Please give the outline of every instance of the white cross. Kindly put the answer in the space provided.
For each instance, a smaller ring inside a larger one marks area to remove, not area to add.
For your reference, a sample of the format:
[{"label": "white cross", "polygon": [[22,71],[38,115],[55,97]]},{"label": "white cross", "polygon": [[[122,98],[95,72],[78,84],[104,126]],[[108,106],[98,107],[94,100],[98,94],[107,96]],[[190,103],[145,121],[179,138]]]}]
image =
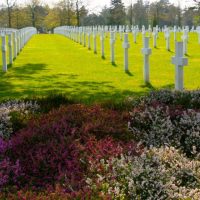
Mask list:
[{"label": "white cross", "polygon": [[174,27],[174,40],[176,43],[177,39],[177,29],[175,25]]},{"label": "white cross", "polygon": [[7,72],[7,54],[6,39],[6,35],[2,35],[2,57],[3,71],[6,72]]},{"label": "white cross", "polygon": [[12,38],[12,34],[11,32],[8,36],[8,40],[9,52],[9,64],[13,64],[13,48],[12,50],[13,45],[12,41],[13,37]]},{"label": "white cross", "polygon": [[18,57],[17,56],[17,32],[15,30],[14,35],[14,58]]},{"label": "white cross", "polygon": [[115,43],[115,32],[112,31],[110,34],[110,42],[111,56],[111,63],[114,64],[115,62],[115,51],[114,47]]},{"label": "white cross", "polygon": [[155,29],[153,32],[153,47],[156,48],[157,46],[157,33]]},{"label": "white cross", "polygon": [[186,55],[187,53],[187,47],[188,37],[188,33],[186,29],[183,31],[182,41],[183,39],[183,54]]},{"label": "white cross", "polygon": [[90,38],[91,34],[89,30],[88,35],[88,48],[90,51],[91,47]]},{"label": "white cross", "polygon": [[102,31],[101,34],[100,38],[101,42],[101,57],[104,58],[105,58],[104,47],[104,31]]},{"label": "white cross", "polygon": [[177,42],[176,45],[176,53],[175,57],[172,58],[172,65],[173,63],[176,67],[175,68],[175,89],[179,91],[183,91],[184,87],[183,78],[183,67],[188,65],[188,59],[183,57],[183,42]]},{"label": "white cross", "polygon": [[166,44],[166,48],[169,52],[170,50],[170,33],[168,29],[165,31],[165,34]]},{"label": "white cross", "polygon": [[94,45],[94,52],[96,55],[97,51],[96,38],[96,32],[94,29],[93,36],[94,43],[93,41]]},{"label": "white cross", "polygon": [[124,41],[123,45],[124,51],[124,67],[125,71],[128,71],[128,50],[130,47],[130,45],[128,39],[128,35],[126,32],[124,35]]},{"label": "white cross", "polygon": [[134,43],[138,42],[137,41],[137,32],[135,26],[133,29],[133,33]]},{"label": "white cross", "polygon": [[145,83],[149,83],[150,82],[149,73],[149,56],[151,55],[152,51],[149,47],[149,37],[145,37],[144,42],[144,48],[142,49],[142,53],[144,56],[144,81]]}]

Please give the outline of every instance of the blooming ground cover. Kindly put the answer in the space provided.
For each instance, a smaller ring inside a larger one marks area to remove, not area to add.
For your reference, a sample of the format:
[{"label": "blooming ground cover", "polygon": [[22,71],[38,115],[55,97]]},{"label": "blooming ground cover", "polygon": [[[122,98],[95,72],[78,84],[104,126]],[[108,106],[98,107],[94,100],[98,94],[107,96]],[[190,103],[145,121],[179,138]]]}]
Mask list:
[{"label": "blooming ground cover", "polygon": [[132,102],[132,108],[126,109],[98,105],[88,106],[81,104],[77,104],[61,98],[53,99],[44,99],[16,101],[8,101],[0,104],[0,199],[22,200],[81,199],[136,200],[172,199],[196,200],[200,199],[200,91],[185,92],[183,93],[167,91],[157,91]]}]

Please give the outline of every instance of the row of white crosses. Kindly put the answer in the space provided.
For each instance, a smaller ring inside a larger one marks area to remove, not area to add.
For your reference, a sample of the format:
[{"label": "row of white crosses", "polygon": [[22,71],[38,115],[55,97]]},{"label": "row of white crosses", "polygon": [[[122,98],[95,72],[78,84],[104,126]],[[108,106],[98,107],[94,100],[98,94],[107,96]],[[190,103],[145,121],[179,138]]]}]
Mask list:
[{"label": "row of white crosses", "polygon": [[[84,37],[84,41],[83,44],[86,48],[86,34],[88,34],[88,49],[91,49],[90,41],[90,37],[92,32],[93,31],[94,47],[94,53],[98,52],[97,51],[96,46],[96,37],[98,30],[94,28],[93,30],[87,27],[88,28],[80,27],[81,28],[75,27],[59,27],[54,30],[54,33],[61,34],[68,37],[73,40],[82,44],[82,33]],[[172,58],[172,62],[175,66],[175,89],[178,90],[182,91],[184,89],[183,78],[183,67],[187,65],[188,63],[188,59],[184,57],[184,42],[176,42],[176,53],[175,57]],[[144,56],[144,65],[143,69],[144,75],[144,81],[146,84],[150,83],[150,70],[149,57],[152,53],[152,51],[149,47],[149,43],[150,37],[146,37],[146,31],[144,27],[143,27],[142,31],[143,37],[143,46],[142,53]],[[123,44],[122,46],[124,50],[124,69],[127,73],[129,70],[129,59],[128,53],[130,46],[130,44],[128,38],[129,34],[127,33],[123,33]],[[110,59],[112,64],[116,63],[115,62],[115,47],[116,33],[114,28],[110,32]],[[105,56],[104,47],[105,33],[101,28],[100,30],[101,50],[101,55],[103,59]],[[153,29],[154,41],[154,47],[156,47],[156,37],[158,37],[158,33],[159,31],[158,27],[157,27]],[[168,40],[169,32],[169,29],[165,27],[164,33],[165,31],[165,36]],[[133,28],[133,33],[138,32],[137,26]],[[170,49],[169,42],[170,41],[167,41],[167,46],[168,50]],[[184,31],[185,34],[188,34],[188,31]]]},{"label": "row of white crosses", "polygon": [[[199,33],[199,44],[200,42],[200,31],[197,26],[196,31],[194,27],[190,30],[188,26],[182,27],[182,28],[174,26],[174,28],[170,28],[166,26],[165,25],[162,29],[157,26],[152,29],[150,25],[147,30],[143,25],[141,30],[140,30],[138,26],[130,26],[132,27],[126,26],[94,26],[92,27],[81,27],[79,28],[75,27],[71,27],[71,32],[73,33],[75,32],[80,35],[82,31],[83,32],[86,32],[86,35],[89,35],[89,38],[95,29],[96,33],[96,34],[100,34],[103,30],[106,38],[108,36],[108,32],[113,31],[120,34],[120,39],[123,40],[123,33],[128,33],[132,32],[133,36],[134,43],[136,43],[138,34],[139,33],[141,32],[143,40],[146,35],[153,36],[153,45],[155,49],[157,46],[157,41],[159,32],[164,32],[165,36],[166,44],[166,48],[169,52],[170,50],[170,33],[173,32],[174,34],[174,43],[178,42],[177,41],[177,33],[182,31],[183,35],[182,39],[184,43],[188,42],[188,33],[191,32],[197,32],[198,35]],[[187,45],[186,43],[186,48],[185,52],[187,52]],[[76,41],[75,37],[72,39]],[[56,32],[59,29],[55,29]]]},{"label": "row of white crosses", "polygon": [[[157,48],[157,44],[158,34],[160,32],[164,32],[164,34],[166,42],[166,50],[169,51],[170,51],[171,47],[170,46],[170,40],[171,32],[174,32],[174,42],[176,45],[177,39],[177,34],[178,32],[182,32],[182,40],[184,45],[183,50],[185,56],[187,53],[187,46],[189,35],[188,37],[189,32],[197,32],[199,40],[199,45],[200,43],[200,27],[198,27],[197,26],[196,31],[194,27],[192,27],[191,31],[188,26],[182,27],[182,29],[179,27],[174,26],[174,28],[172,29],[166,26],[165,27],[161,29],[157,26],[153,28],[153,32],[151,26],[146,30],[144,26],[143,25],[141,30],[143,43],[144,43],[144,37],[145,39],[147,32],[148,34],[148,35],[153,37],[153,47],[156,48]],[[134,43],[136,43],[138,33],[140,32],[138,26],[134,26],[132,29]]]},{"label": "row of white crosses", "polygon": [[196,31],[198,35],[198,42],[200,45],[200,27],[199,25],[196,29]]},{"label": "row of white crosses", "polygon": [[[5,72],[7,72],[8,67],[8,64],[13,64],[13,60],[16,59],[16,58],[22,49],[33,35],[37,33],[37,31],[35,28],[31,27],[27,27],[19,30],[15,29],[0,28],[0,33],[2,41],[2,70]],[[7,45],[9,49],[9,63],[7,60]],[[7,42],[7,36],[8,38],[8,45]]]},{"label": "row of white crosses", "polygon": [[[89,26],[81,27],[79,28],[86,29],[90,29],[94,30],[94,29],[98,31],[104,30],[106,32],[114,31],[117,32],[128,33],[132,32],[136,29],[141,32],[142,32],[143,29],[146,29],[146,31],[150,32],[151,33],[153,29],[150,24],[147,29],[144,27],[146,26],[142,26],[141,30],[140,30],[138,25],[134,26],[133,25],[131,26]],[[189,32],[196,32],[199,28],[200,27],[196,27],[196,30],[194,26],[190,29],[188,26],[180,27],[175,26],[173,27],[169,27],[165,26],[162,28],[158,27],[158,24],[155,28],[159,31],[157,32],[165,32],[166,28],[169,28],[172,32],[175,28],[176,32],[181,32],[185,29],[188,29]],[[77,27],[73,27],[71,28],[75,28]],[[58,28],[54,29],[55,30]],[[64,27],[66,27],[65,25]]]}]

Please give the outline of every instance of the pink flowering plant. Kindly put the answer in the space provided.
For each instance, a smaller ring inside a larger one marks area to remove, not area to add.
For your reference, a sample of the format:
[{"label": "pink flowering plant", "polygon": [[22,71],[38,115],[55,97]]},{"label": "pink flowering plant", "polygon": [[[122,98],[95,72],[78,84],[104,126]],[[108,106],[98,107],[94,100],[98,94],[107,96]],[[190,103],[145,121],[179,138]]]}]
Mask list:
[{"label": "pink flowering plant", "polygon": [[126,112],[107,109],[100,106],[87,106],[79,104],[64,106],[28,120],[25,127],[15,132],[13,128],[16,124],[13,120],[19,110],[24,115],[36,112],[40,113],[40,108],[36,105],[18,105],[18,109],[10,104],[3,103],[9,108],[7,123],[2,123],[3,130],[13,130],[10,132],[4,131],[0,138],[0,199],[22,200],[26,199],[33,200],[69,200],[92,199],[119,200],[173,200],[200,200],[200,99],[200,91],[183,92],[159,91],[148,95],[135,102],[130,114]]}]

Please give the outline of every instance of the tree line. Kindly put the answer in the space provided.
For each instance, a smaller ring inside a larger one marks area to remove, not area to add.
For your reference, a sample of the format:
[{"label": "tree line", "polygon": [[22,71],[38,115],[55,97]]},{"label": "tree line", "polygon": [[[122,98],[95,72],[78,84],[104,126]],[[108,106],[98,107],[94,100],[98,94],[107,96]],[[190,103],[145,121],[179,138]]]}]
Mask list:
[{"label": "tree line", "polygon": [[151,3],[147,1],[138,0],[134,3],[130,3],[126,8],[121,0],[111,0],[110,5],[102,8],[100,12],[96,13],[89,12],[88,7],[84,2],[84,0],[61,0],[53,6],[48,5],[43,3],[42,0],[29,0],[26,4],[20,5],[17,0],[3,0],[3,2],[0,6],[0,27],[19,28],[30,26],[36,27],[39,30],[45,32],[51,30],[57,26],[70,25],[84,26],[99,25],[139,25],[140,27],[145,24],[146,28],[148,25],[157,26],[155,25],[163,26],[165,25],[172,26],[176,25],[181,26],[185,25],[194,26],[200,25],[200,0],[191,0],[194,6],[182,9],[180,5],[175,5],[170,3],[169,0],[161,0]]}]

